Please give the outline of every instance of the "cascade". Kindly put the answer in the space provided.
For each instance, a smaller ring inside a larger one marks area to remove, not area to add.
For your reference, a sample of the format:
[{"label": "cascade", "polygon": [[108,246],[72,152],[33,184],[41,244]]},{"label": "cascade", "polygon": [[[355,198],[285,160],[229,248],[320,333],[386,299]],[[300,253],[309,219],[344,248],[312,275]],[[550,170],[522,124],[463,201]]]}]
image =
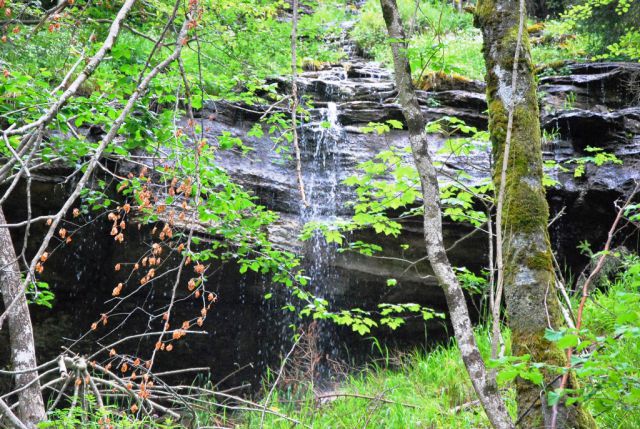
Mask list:
[{"label": "cascade", "polygon": [[[406,145],[406,133],[395,130],[384,135],[362,134],[358,128],[368,123],[403,119],[396,103],[391,75],[382,68],[352,56],[346,64],[332,65],[329,69],[301,72],[299,88],[315,102],[310,121],[300,127],[304,179],[310,206],[302,207],[297,189],[294,163],[282,161],[269,137],[251,137],[248,132],[262,113],[252,113],[255,107],[218,102],[216,109],[203,108],[206,137],[212,142],[225,131],[249,143],[254,150],[246,155],[231,150],[217,152],[217,163],[239,183],[256,195],[257,200],[280,217],[269,229],[271,240],[285,249],[305,254],[304,267],[312,292],[341,308],[373,308],[378,302],[416,302],[446,312],[440,288],[432,280],[421,278],[393,260],[396,256],[416,260],[421,257],[422,235],[421,222],[408,223],[401,239],[410,245],[406,251],[399,251],[399,237],[364,235],[362,239],[379,243],[387,252],[387,260],[360,257],[352,253],[340,253],[317,234],[302,244],[296,239],[302,224],[312,221],[331,221],[348,215],[349,189],[341,183],[344,178],[357,173],[356,164],[371,159],[391,145]],[[554,223],[551,235],[560,259],[572,267],[583,265],[584,258],[575,251],[576,241],[585,239],[597,246],[606,236],[614,202],[629,183],[640,178],[640,113],[636,92],[614,90],[640,72],[639,64],[573,65],[571,76],[547,76],[540,78],[540,91],[544,93],[542,121],[546,131],[558,130],[560,138],[544,157],[560,162],[583,155],[585,145],[598,145],[624,159],[624,166],[608,165],[588,170],[585,177],[575,179],[571,173],[557,173],[559,184],[548,191],[552,214],[565,210],[565,214]],[[240,276],[237,266],[228,263],[211,275],[208,282],[221,298],[204,324],[209,336],[192,336],[169,354],[160,355],[162,368],[175,369],[185,366],[212,366],[211,380],[224,380],[227,388],[249,382],[258,387],[267,366],[276,367],[290,346],[291,331],[281,309],[287,290],[255,272]],[[104,230],[87,229],[74,236],[74,246],[48,261],[47,279],[57,296],[54,321],[48,309],[34,308],[35,329],[47,353],[57,352],[66,342],[59,338],[78,338],[103,310],[119,277],[112,270],[116,263],[133,260],[147,250],[152,228],[132,229],[125,247],[117,245],[109,235],[108,223],[95,223]],[[430,120],[447,115],[457,116],[480,129],[486,128],[484,89],[478,82],[418,92],[422,110]],[[371,351],[371,345],[356,335],[327,323],[320,326],[319,348],[324,355],[339,356],[348,342],[351,357]],[[451,261],[474,270],[481,269],[486,257],[486,240],[478,233],[450,251]],[[38,178],[34,204],[34,216],[48,214],[53,201],[62,198],[69,190],[56,183],[56,177]],[[393,340],[409,346],[423,342],[429,329],[429,341],[434,341],[434,328],[415,319],[393,333]],[[25,195],[19,195],[2,206],[18,220],[25,218]],[[459,224],[445,223],[445,239],[451,244],[468,233]],[[173,279],[169,278],[153,292],[159,305],[166,301]],[[576,92],[578,111],[563,111],[566,91]],[[180,308],[179,321],[193,317],[195,303],[189,299]],[[123,332],[130,334],[143,315],[138,312]],[[273,80],[285,94],[289,77]],[[384,283],[386,278],[398,278],[398,287],[390,288]],[[460,161],[448,156],[444,165],[460,166]],[[138,305],[134,301],[122,311],[135,311]],[[374,332],[384,345],[383,330]],[[442,139],[432,137],[434,151]],[[265,300],[265,292],[273,292],[273,299]],[[473,161],[487,162],[477,155]],[[600,106],[606,94],[607,106]],[[152,300],[151,294],[140,298]]]},{"label": "cascade", "polygon": [[[338,218],[339,210],[345,203],[344,192],[340,192],[340,146],[346,136],[338,120],[338,108],[336,102],[328,102],[325,108],[318,109],[318,119],[304,126],[301,141],[301,148],[303,152],[303,177],[308,203],[308,207],[302,207],[300,216],[303,224],[314,222],[331,223]],[[321,232],[314,232],[305,245],[305,269],[313,295],[328,301],[330,305],[334,303],[335,288],[340,279],[335,266],[337,247],[334,243],[328,244]],[[316,347],[321,355],[335,358],[339,348],[335,333],[335,327],[328,323],[322,323],[316,339]],[[321,362],[319,375],[321,379],[326,377],[328,371]]]}]

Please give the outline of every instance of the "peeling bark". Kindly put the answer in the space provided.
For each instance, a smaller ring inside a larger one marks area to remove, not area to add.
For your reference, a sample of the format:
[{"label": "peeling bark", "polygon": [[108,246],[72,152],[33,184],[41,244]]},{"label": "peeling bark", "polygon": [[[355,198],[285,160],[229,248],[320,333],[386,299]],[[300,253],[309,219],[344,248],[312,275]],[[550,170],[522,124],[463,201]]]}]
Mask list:
[{"label": "peeling bark", "polygon": [[[494,166],[493,179],[496,189],[504,188],[504,203],[501,211],[503,240],[500,244],[504,259],[504,292],[509,326],[512,331],[512,348],[515,355],[530,354],[534,361],[565,367],[565,354],[552,343],[544,339],[545,328],[557,329],[563,325],[563,317],[555,294],[553,262],[547,227],[549,212],[542,180],[543,173],[539,114],[534,73],[527,32],[519,32],[520,15],[519,0],[479,0],[476,9],[475,22],[482,30],[484,42],[483,52],[487,69],[487,99],[489,107],[489,127],[496,165]],[[516,385],[521,427],[529,428],[549,427],[552,414],[542,387],[522,379],[517,379]],[[558,428],[593,428],[596,423],[581,406],[568,406],[563,403],[559,408]],[[553,373],[545,372],[545,387],[552,389],[558,387],[560,381]],[[501,174],[506,152],[506,174]]]},{"label": "peeling bark", "polygon": [[[22,423],[29,428],[35,428],[37,423],[45,419],[45,411],[37,371],[27,371],[37,367],[33,331],[26,296],[21,291],[20,270],[8,228],[0,228],[0,289],[5,307],[17,299],[16,303],[7,314],[10,341],[12,370],[17,372],[15,378],[15,389],[31,384],[26,388],[18,393],[19,404],[18,409],[18,415]],[[6,224],[4,213],[0,207],[0,224]]]},{"label": "peeling bark", "polygon": [[411,78],[411,71],[406,55],[406,47],[405,36],[395,0],[381,0],[382,11],[391,42],[394,64],[396,85],[399,95],[399,100],[408,128],[411,147],[416,167],[420,177],[424,207],[424,220],[425,242],[429,260],[439,284],[443,287],[459,349],[475,390],[494,428],[513,428],[512,423],[494,380],[489,377],[475,340],[463,291],[458,282],[445,250],[442,233],[442,217],[436,171],[431,160],[428,148],[427,134],[425,130],[426,122],[418,104]]}]

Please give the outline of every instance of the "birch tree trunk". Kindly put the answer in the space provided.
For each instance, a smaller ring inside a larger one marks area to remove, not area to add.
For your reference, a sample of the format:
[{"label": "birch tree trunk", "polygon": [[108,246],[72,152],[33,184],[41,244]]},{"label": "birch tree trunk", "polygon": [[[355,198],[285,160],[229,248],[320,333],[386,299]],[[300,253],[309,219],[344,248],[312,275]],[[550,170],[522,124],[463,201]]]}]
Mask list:
[{"label": "birch tree trunk", "polygon": [[[481,28],[484,41],[483,52],[486,64],[487,98],[489,110],[489,126],[495,162],[493,177],[495,188],[499,190],[504,176],[501,218],[502,243],[496,243],[502,249],[504,292],[509,326],[512,332],[512,348],[515,355],[530,354],[533,361],[565,367],[565,354],[552,343],[544,339],[545,328],[559,329],[564,322],[555,294],[552,256],[547,227],[549,212],[542,180],[543,176],[539,113],[535,80],[527,32],[519,31],[521,16],[526,25],[526,10],[517,0],[478,0],[475,19],[477,26]],[[549,428],[552,414],[547,402],[545,389],[519,377],[516,383],[521,428]],[[590,415],[581,407],[560,404],[557,428],[591,428],[596,426]],[[560,379],[547,370],[544,382],[547,390],[559,387]],[[505,152],[507,154],[506,175],[502,173]]]},{"label": "birch tree trunk", "polygon": [[494,428],[512,428],[513,424],[500,395],[495,381],[489,377],[483,360],[476,344],[465,298],[445,251],[442,233],[442,217],[437,176],[429,154],[425,120],[419,106],[411,78],[410,66],[406,56],[406,48],[405,35],[397,5],[395,0],[381,0],[382,11],[391,42],[394,64],[396,85],[403,114],[407,124],[412,152],[421,183],[424,208],[424,225],[426,249],[431,266],[439,283],[443,288],[459,349],[477,395]]},{"label": "birch tree trunk", "polygon": [[[23,424],[28,428],[35,428],[37,423],[45,419],[45,410],[40,388],[37,371],[27,371],[37,367],[33,331],[26,297],[21,291],[21,285],[20,270],[8,228],[0,228],[0,290],[6,308],[19,294],[18,303],[13,306],[8,313],[7,318],[10,340],[12,370],[17,372],[15,379],[15,389],[31,384],[26,388],[18,393],[19,404],[18,409],[18,415]],[[6,224],[4,213],[0,207],[0,224]]]}]

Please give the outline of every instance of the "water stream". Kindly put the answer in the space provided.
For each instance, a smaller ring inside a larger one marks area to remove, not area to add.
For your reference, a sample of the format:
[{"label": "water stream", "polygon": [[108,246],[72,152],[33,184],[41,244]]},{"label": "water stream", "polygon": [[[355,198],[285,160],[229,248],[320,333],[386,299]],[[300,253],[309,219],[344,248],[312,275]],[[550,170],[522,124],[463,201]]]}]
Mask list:
[{"label": "water stream", "polygon": [[[245,157],[231,151],[220,151],[218,163],[238,182],[255,194],[260,203],[280,216],[279,223],[270,230],[270,238],[278,245],[299,253],[297,238],[301,225],[310,222],[330,222],[349,214],[349,192],[342,179],[357,172],[355,166],[393,145],[406,144],[406,135],[401,130],[382,135],[358,133],[358,126],[400,118],[391,74],[377,65],[352,57],[349,62],[299,74],[301,92],[312,98],[316,107],[310,110],[311,120],[300,127],[304,181],[310,206],[301,206],[293,163],[283,162],[273,150],[273,142],[267,137],[253,140],[246,134],[257,118],[248,116],[247,109],[229,104],[217,119],[206,119],[207,137],[213,140],[224,131],[251,142],[256,150]],[[291,323],[301,321],[282,314],[288,291],[257,273],[238,274],[238,267],[229,263],[212,274],[208,283],[221,298],[202,327],[210,335],[194,336],[160,357],[160,367],[168,370],[191,366],[211,366],[211,380],[225,380],[225,388],[251,383],[257,389],[267,367],[276,368],[290,347]],[[570,112],[544,110],[543,121],[549,128],[560,126],[565,143],[549,152],[549,157],[563,155],[559,160],[580,155],[577,149],[598,143],[610,151],[620,151],[619,132],[607,132],[614,110],[623,108],[627,138],[624,152],[616,152],[625,162],[623,169],[610,164],[588,172],[587,178],[559,177],[561,185],[548,191],[553,214],[566,206],[566,214],[554,224],[551,239],[568,266],[579,266],[582,262],[574,247],[578,239],[598,244],[607,233],[605,220],[623,185],[638,177],[638,109],[633,97],[612,90],[596,79],[592,85],[575,84],[579,103],[596,107],[606,95],[607,109]],[[78,338],[104,309],[114,285],[120,280],[113,268],[116,263],[136,260],[152,241],[151,228],[131,229],[126,244],[118,246],[109,235],[109,224],[97,223],[98,228],[86,229],[75,235],[72,247],[54,254],[47,264],[47,280],[57,295],[53,310],[33,308],[40,358],[45,359],[68,343],[64,338]],[[440,287],[391,262],[340,253],[318,233],[303,244],[304,266],[311,292],[331,303],[333,308],[374,308],[379,302],[415,302],[445,312]],[[485,127],[484,102],[481,87],[429,92],[439,104],[435,107],[425,101],[428,94],[422,92],[422,110],[430,119],[452,113],[480,127]],[[325,362],[347,356],[362,356],[371,351],[371,343],[345,329],[326,322],[320,325],[317,348]],[[401,238],[367,235],[361,239],[380,244],[390,255],[417,260],[423,248],[421,222],[408,224]],[[434,341],[434,327],[417,321],[389,334],[385,344],[383,329],[373,332],[383,344],[411,346]],[[450,251],[453,263],[479,271],[486,258],[486,240],[479,235]],[[69,192],[53,182],[37,182],[34,217],[45,214]],[[174,278],[167,278],[153,293],[121,310],[133,312],[147,300],[157,307],[165,303]],[[567,77],[544,77],[542,87],[562,104]],[[121,336],[131,334],[148,321],[140,311],[123,327]],[[463,227],[446,223],[444,236],[451,244],[468,232]],[[180,306],[178,320],[188,320],[199,309],[191,299]],[[25,217],[23,199],[8,202],[6,211],[20,220]],[[578,131],[586,124],[603,131],[595,137]],[[398,278],[398,286],[390,289],[384,284],[387,278]],[[134,353],[140,345],[134,342],[125,346]],[[408,244],[407,251],[399,251],[400,240]],[[629,66],[628,76],[637,72],[638,66]],[[321,365],[319,377],[330,372]],[[274,298],[266,300],[265,293],[272,292]],[[438,325],[443,338],[448,334]],[[43,233],[34,226],[33,234]]]},{"label": "water stream", "polygon": [[[339,210],[344,204],[344,192],[340,192],[340,146],[346,137],[338,120],[338,108],[336,102],[328,102],[325,108],[318,109],[317,120],[305,125],[301,137],[301,146],[303,153],[303,176],[308,202],[308,207],[301,207],[302,224],[313,222],[332,223],[338,218]],[[316,231],[305,244],[305,270],[313,294],[317,297],[327,300],[330,304],[334,303],[335,288],[340,279],[335,266],[337,248],[336,244],[327,244],[322,232]],[[339,348],[335,333],[335,327],[324,321],[316,330],[317,334],[315,347],[324,358],[320,363],[317,375],[319,379],[326,379],[329,371],[325,360],[338,358]]]}]

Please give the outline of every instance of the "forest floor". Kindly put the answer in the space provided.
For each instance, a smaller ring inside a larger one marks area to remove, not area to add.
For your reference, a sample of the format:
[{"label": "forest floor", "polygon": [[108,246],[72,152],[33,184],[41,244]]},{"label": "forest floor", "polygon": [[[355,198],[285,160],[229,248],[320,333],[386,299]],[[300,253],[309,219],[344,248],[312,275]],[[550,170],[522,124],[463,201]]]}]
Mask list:
[{"label": "forest floor", "polygon": [[[270,409],[294,419],[298,424],[273,414],[265,414],[254,412],[232,416],[227,422],[239,428],[271,428],[275,429],[296,427],[329,428],[386,428],[390,429],[421,428],[480,428],[491,427],[477,400],[457,347],[453,341],[427,351],[419,350],[408,353],[389,353],[366,368],[348,375],[334,392],[315,393],[312,385],[289,384],[285,389],[276,389],[271,395],[268,405]],[[577,371],[588,398],[587,403],[601,428],[614,429],[640,429],[640,411],[637,401],[632,398],[640,372],[640,337],[635,333],[607,342],[591,356],[594,367],[609,363],[611,372],[603,376],[597,371]],[[640,266],[637,260],[600,291],[594,293],[585,308],[585,328],[596,335],[605,335],[613,329],[620,333],[629,322],[629,303],[640,303],[640,277],[634,273]],[[516,418],[515,393],[512,381],[506,381],[499,375],[499,383],[512,416]],[[485,328],[478,328],[476,335],[481,351],[487,361],[490,346],[489,331]],[[506,345],[504,362],[510,358],[510,336],[507,330],[504,335]],[[629,401],[617,401],[613,398],[620,394],[627,397]],[[626,392],[619,391],[625,383],[618,383],[622,379],[627,379]],[[584,363],[583,368],[589,368],[589,363]],[[505,368],[499,368],[501,374]]]},{"label": "forest floor", "polygon": [[[365,368],[354,368],[347,372],[340,384],[330,391],[316,392],[312,382],[279,384],[272,390],[273,375],[265,380],[265,390],[258,404],[274,413],[261,412],[260,408],[230,413],[211,408],[200,416],[205,427],[284,429],[294,427],[333,428],[488,428],[487,418],[478,404],[455,342],[450,343],[411,352],[388,352]],[[589,300],[585,312],[585,328],[602,338],[600,345],[578,368],[585,400],[602,428],[640,429],[640,262],[636,259],[623,274],[606,285]],[[208,62],[201,78],[191,71],[198,70],[199,55],[186,51],[184,61],[190,77],[204,82],[202,90],[213,98],[231,99],[246,96],[237,93],[238,83],[258,81],[266,76],[288,73],[290,65],[290,23],[275,16],[239,32],[231,24],[225,37],[210,37],[202,51]],[[409,56],[418,81],[430,72],[443,72],[482,80],[485,68],[481,51],[481,36],[470,13],[457,13],[446,1],[438,7],[425,3],[412,26]],[[15,79],[6,78],[0,85],[0,92],[13,94],[13,104],[6,103],[3,115],[21,111],[23,106],[47,105],[41,98],[58,84],[58,79],[73,62],[65,54],[75,36],[75,27],[60,31],[42,31],[21,48],[5,43],[0,51],[3,66]],[[115,100],[126,99],[154,44],[149,40],[141,41],[132,33],[122,33],[110,59],[86,83],[77,103],[97,103],[106,94]],[[572,34],[561,20],[550,20],[542,24],[529,22],[528,30],[534,62],[544,74],[544,65],[558,68],[567,60],[588,60],[593,58],[586,35]],[[300,59],[324,62],[340,61],[343,53],[319,35],[339,40],[345,22],[354,20],[354,14],[326,2],[313,14],[301,16],[300,25],[307,43],[300,47]],[[377,1],[369,0],[361,9],[349,36],[367,56],[388,65],[390,57],[385,28]],[[96,412],[89,421],[73,408],[54,411],[43,427],[67,428],[71,427],[104,428],[105,413]],[[170,422],[132,421],[122,413],[113,412],[115,426],[123,428],[144,427],[170,428],[183,426]],[[167,93],[167,99],[183,81],[174,74],[165,76],[150,92]],[[500,385],[512,415],[516,417],[513,382],[502,375]],[[477,335],[481,350],[487,358],[490,342],[487,328],[478,328]],[[408,6],[401,12],[408,17],[414,12],[413,2],[402,2]],[[509,333],[505,332],[506,346],[504,363],[510,358]],[[95,120],[95,113],[85,108],[87,116]],[[144,28],[156,36],[159,29]]]}]

